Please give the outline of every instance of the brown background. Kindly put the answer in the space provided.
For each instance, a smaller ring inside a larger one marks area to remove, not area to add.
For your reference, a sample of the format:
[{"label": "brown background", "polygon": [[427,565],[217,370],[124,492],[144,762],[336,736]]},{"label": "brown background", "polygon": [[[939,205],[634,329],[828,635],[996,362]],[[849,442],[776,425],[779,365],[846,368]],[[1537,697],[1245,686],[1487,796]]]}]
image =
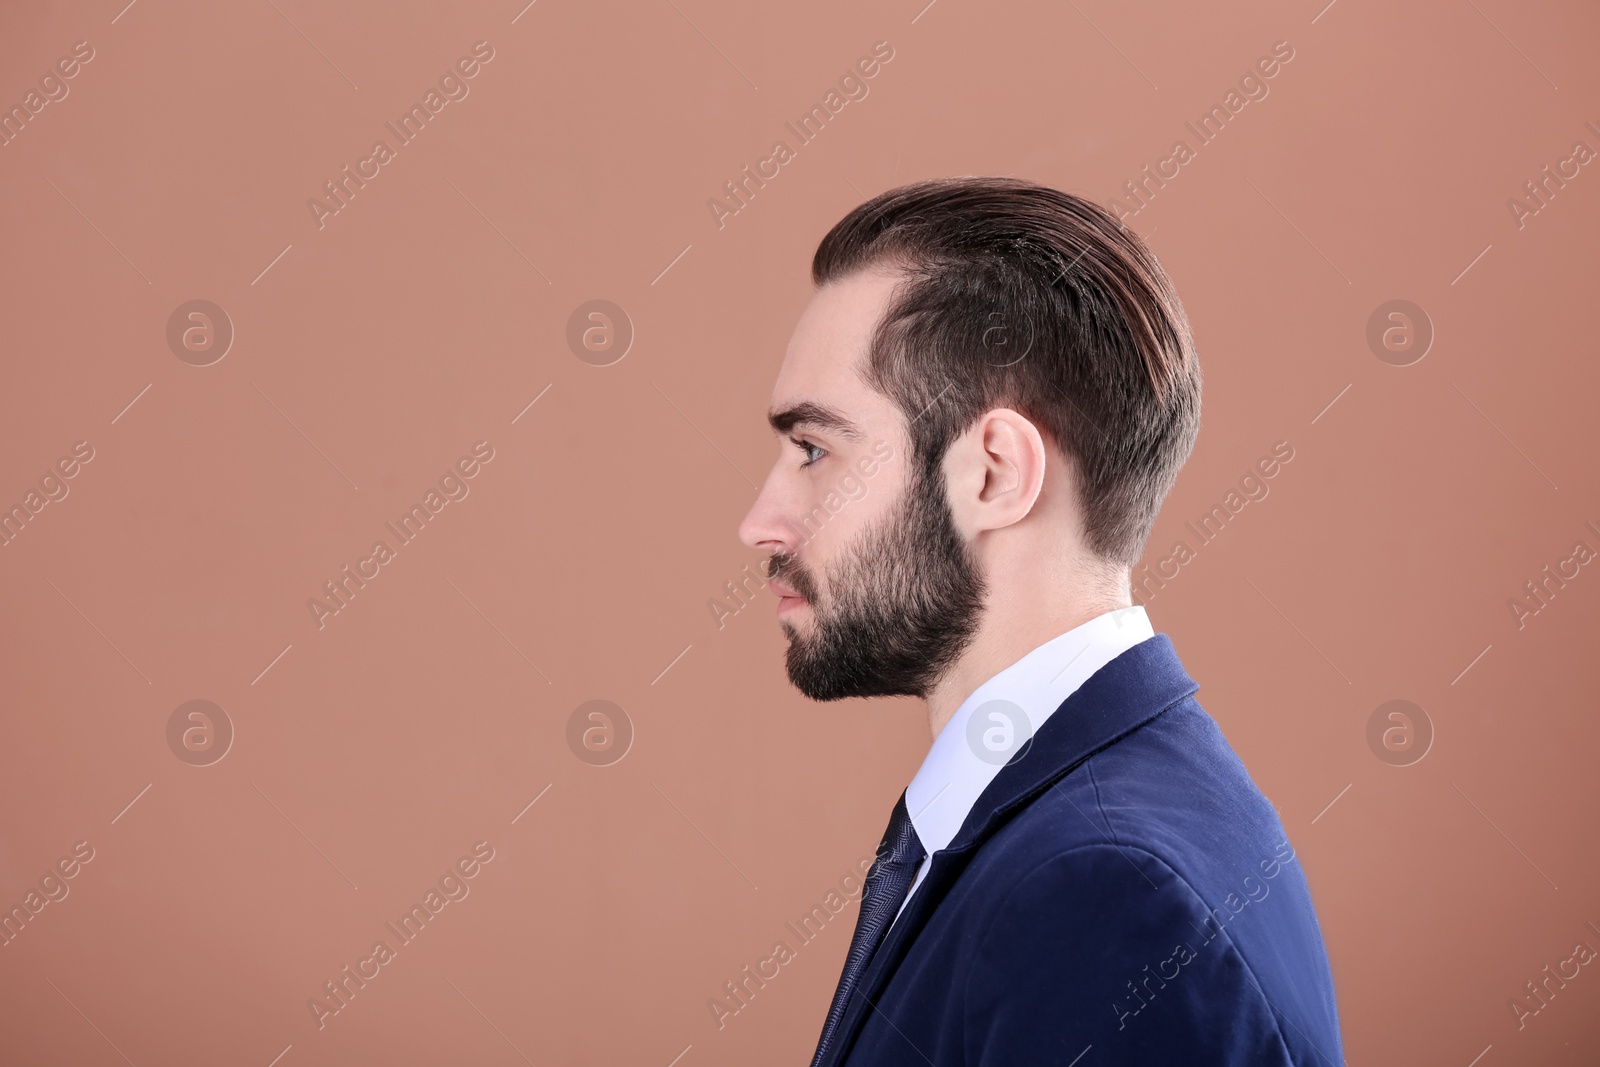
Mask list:
[{"label": "brown background", "polygon": [[[1154,563],[1279,440],[1295,458],[1149,602],[1226,733],[1281,814],[1309,877],[1331,955],[1350,1063],[1593,1063],[1600,1055],[1600,971],[1588,966],[1520,1030],[1509,1001],[1582,939],[1599,948],[1600,872],[1593,842],[1600,567],[1590,563],[1520,628],[1507,602],[1582,541],[1600,551],[1593,308],[1600,169],[1590,163],[1519,229],[1506,202],[1600,124],[1595,9],[1582,3],[1230,4],[822,3],[766,14],[723,0],[321,6],[300,0],[218,4],[6,4],[0,27],[0,105],[11,108],[81,39],[95,56],[0,154],[4,416],[0,423],[0,505],[17,504],[78,440],[95,456],[1,553],[1,902],[16,905],[78,840],[95,856],[0,954],[0,1060],[7,1064],[800,1064],[810,1055],[854,924],[854,904],[719,1030],[707,1005],[870,850],[929,741],[920,705],[906,700],[813,705],[787,686],[770,594],[717,627],[707,603],[758,556],[735,531],[777,452],[762,416],[821,234],[855,203],[901,182],[941,174],[1013,173],[1106,201],[1157,160],[1279,40],[1295,58],[1128,223],[1149,238],[1190,311],[1206,377],[1203,432],[1149,543]],[[469,888],[319,1031],[307,1003],[481,839],[496,851]],[[481,439],[496,451],[469,488],[320,630],[306,604]],[[495,50],[469,87],[320,229],[306,205],[480,40]],[[777,139],[881,39],[895,55],[821,134],[719,230],[706,202]],[[1393,367],[1367,346],[1368,316],[1393,298],[1420,304],[1437,335],[1421,362]],[[637,335],[621,361],[594,367],[568,349],[568,316],[595,297],[623,307]],[[194,698],[222,706],[236,733],[222,761],[191,767],[167,746],[168,717]],[[168,317],[193,298],[216,302],[237,333],[224,359],[193,367],[167,346]],[[1394,767],[1367,745],[1368,718],[1392,698],[1420,705],[1436,734],[1424,760]],[[620,762],[588,766],[566,742],[574,708],[614,700],[636,733]]]}]

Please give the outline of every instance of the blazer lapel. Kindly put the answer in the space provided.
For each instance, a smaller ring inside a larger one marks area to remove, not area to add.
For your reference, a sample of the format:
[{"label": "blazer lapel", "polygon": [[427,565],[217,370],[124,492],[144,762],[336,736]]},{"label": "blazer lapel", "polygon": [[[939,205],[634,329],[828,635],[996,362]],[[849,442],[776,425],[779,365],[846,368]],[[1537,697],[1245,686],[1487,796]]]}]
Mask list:
[{"label": "blazer lapel", "polygon": [[1167,635],[1159,633],[1117,656],[1070,695],[982,792],[950,846],[933,854],[927,874],[873,956],[854,991],[822,1067],[834,1067],[844,1061],[892,975],[937,907],[984,843],[1027,804],[1089,758],[1197,691],[1199,685],[1186,674]]}]

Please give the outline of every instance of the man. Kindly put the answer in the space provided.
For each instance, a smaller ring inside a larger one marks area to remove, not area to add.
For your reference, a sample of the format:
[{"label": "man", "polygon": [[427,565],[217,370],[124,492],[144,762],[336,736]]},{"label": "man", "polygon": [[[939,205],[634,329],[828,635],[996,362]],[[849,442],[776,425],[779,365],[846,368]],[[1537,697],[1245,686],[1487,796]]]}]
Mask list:
[{"label": "man", "polygon": [[1129,572],[1199,429],[1200,369],[1181,303],[1147,246],[1098,205],[1044,186],[1005,178],[929,181],[889,191],[851,212],[822,240],[811,266],[817,289],[795,330],[774,389],[769,421],[782,440],[780,457],[739,531],[745,544],[768,551],[791,682],[812,699],[907,695],[926,700],[933,746],[895,807],[863,894],[855,932],[813,1065],[1343,1064],[1331,973],[1304,875],[1278,818],[1194,694],[1198,687],[1130,596]]}]

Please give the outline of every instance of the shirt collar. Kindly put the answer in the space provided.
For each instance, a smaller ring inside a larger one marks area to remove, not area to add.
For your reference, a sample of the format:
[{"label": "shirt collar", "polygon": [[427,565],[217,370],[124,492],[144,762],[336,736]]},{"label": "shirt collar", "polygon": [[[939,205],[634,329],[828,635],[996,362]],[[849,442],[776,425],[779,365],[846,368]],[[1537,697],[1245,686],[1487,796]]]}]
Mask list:
[{"label": "shirt collar", "polygon": [[[906,807],[922,845],[930,856],[952,842],[980,795],[1025,740],[1035,734],[1052,713],[1094,673],[1128,649],[1155,635],[1142,605],[1110,610],[1040,645],[983,683],[965,700],[935,738],[926,758],[906,789]],[[982,720],[974,723],[974,712],[996,700],[1008,702],[986,709]]]}]

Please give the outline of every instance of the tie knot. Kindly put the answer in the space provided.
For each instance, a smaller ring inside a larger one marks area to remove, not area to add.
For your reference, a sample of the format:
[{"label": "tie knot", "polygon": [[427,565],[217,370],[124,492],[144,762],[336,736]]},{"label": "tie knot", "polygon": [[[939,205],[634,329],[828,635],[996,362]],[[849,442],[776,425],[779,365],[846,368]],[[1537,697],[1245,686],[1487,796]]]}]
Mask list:
[{"label": "tie knot", "polygon": [[926,853],[907,809],[904,791],[894,807],[884,836],[877,852],[876,867],[897,867],[920,864]]}]

